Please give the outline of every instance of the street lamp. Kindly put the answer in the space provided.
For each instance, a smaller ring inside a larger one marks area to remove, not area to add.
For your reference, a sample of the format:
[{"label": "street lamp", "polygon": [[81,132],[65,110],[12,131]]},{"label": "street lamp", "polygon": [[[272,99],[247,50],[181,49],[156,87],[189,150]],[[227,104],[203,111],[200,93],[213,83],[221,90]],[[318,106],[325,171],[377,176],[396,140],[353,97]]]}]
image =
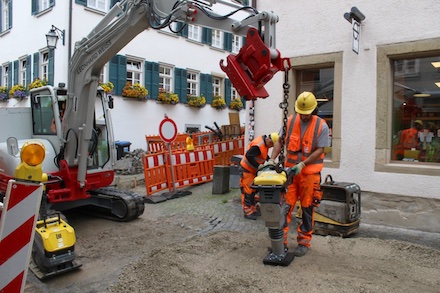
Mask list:
[{"label": "street lamp", "polygon": [[56,45],[59,38],[61,38],[63,46],[64,44],[65,46],[65,30],[61,30],[53,25],[52,26],[52,27],[48,33],[46,34],[47,46],[49,50],[51,50],[56,49]]}]

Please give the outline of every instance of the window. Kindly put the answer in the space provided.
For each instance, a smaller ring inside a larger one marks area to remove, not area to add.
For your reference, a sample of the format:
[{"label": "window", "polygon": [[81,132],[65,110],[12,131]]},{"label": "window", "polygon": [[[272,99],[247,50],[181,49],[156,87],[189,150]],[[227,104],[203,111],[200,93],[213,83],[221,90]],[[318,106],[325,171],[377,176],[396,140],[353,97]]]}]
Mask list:
[{"label": "window", "polygon": [[[334,70],[333,66],[328,68],[315,68],[299,70],[296,72],[298,80],[297,95],[304,91],[313,92],[318,102],[318,109],[316,114],[320,117],[325,119],[329,127],[330,141],[331,143],[331,138],[333,118],[334,74]],[[327,159],[331,159],[331,147],[325,150]]]},{"label": "window", "polygon": [[87,7],[89,7],[98,10],[106,12],[108,11],[108,9],[110,6],[108,2],[110,1],[108,0],[87,0]]},{"label": "window", "polygon": [[216,77],[212,77],[212,87],[213,96],[221,96],[221,90],[222,82],[222,78]]},{"label": "window", "polygon": [[242,46],[242,38],[241,36],[233,35],[232,40],[232,53],[238,54],[236,53],[238,53]]},{"label": "window", "polygon": [[1,13],[0,20],[1,18],[0,28],[0,32],[6,31],[6,30],[10,29],[11,24],[10,21],[10,16],[12,11],[10,11],[11,7],[11,0],[1,0]]},{"label": "window", "polygon": [[415,58],[392,59],[391,63],[394,70],[392,110],[392,138],[391,159],[399,161],[434,163],[440,163],[440,97],[439,88],[440,76],[439,67],[440,55],[434,55],[429,57]]},{"label": "window", "polygon": [[3,72],[2,81],[3,86],[7,87],[8,88],[10,84],[9,83],[9,75],[10,69],[8,64],[4,64],[6,65],[3,65]]},{"label": "window", "polygon": [[231,87],[231,99],[240,99],[240,97],[237,91],[234,87]]},{"label": "window", "polygon": [[35,15],[41,12],[49,9],[55,5],[55,0],[31,0],[32,11],[32,15]]},{"label": "window", "polygon": [[187,95],[196,96],[198,95],[198,85],[199,81],[198,77],[198,73],[189,71],[187,73]]},{"label": "window", "polygon": [[173,81],[172,72],[173,74],[173,69],[171,66],[161,65],[159,67],[159,88],[162,88],[169,92],[171,92],[173,88],[172,81]]},{"label": "window", "polygon": [[196,25],[190,25],[192,24],[188,25],[188,39],[200,42],[201,40],[201,27]]},{"label": "window", "polygon": [[42,52],[41,55],[41,60],[42,60],[40,65],[41,77],[42,79],[46,79],[49,80],[49,75],[48,77],[49,69],[49,53],[47,52]]},{"label": "window", "polygon": [[27,84],[27,73],[26,71],[27,63],[26,59],[23,59],[18,62],[20,62],[19,75],[19,81],[18,83],[25,86],[26,88]]},{"label": "window", "polygon": [[212,46],[218,48],[223,48],[223,32],[222,32],[219,30],[212,30]]},{"label": "window", "polygon": [[41,11],[48,9],[50,6],[49,0],[39,0],[39,4],[40,10]]},{"label": "window", "polygon": [[131,60],[127,60],[127,82],[130,82],[132,85],[141,83],[142,71],[142,63],[139,61]]}]

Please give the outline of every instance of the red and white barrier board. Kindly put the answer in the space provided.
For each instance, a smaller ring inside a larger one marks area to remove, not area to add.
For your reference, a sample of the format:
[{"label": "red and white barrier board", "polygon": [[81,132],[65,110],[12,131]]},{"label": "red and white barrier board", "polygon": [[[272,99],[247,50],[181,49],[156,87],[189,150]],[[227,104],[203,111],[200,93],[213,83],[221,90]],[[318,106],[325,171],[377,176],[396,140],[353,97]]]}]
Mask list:
[{"label": "red and white barrier board", "polygon": [[0,220],[0,292],[23,292],[25,286],[30,258],[34,237],[34,233],[43,190],[43,185],[39,183],[32,183],[10,180],[8,184]]}]

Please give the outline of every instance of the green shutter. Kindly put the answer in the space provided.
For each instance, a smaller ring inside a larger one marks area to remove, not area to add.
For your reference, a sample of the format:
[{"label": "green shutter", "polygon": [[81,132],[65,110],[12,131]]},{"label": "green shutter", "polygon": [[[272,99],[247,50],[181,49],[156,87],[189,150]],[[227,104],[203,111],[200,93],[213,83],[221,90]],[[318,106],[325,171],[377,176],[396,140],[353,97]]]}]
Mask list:
[{"label": "green shutter", "polygon": [[13,19],[13,15],[12,10],[13,12],[12,5],[12,1],[13,0],[9,1],[9,12],[8,10],[9,14],[9,28],[7,29],[11,29],[12,27]]},{"label": "green shutter", "polygon": [[230,80],[226,78],[225,81],[225,101],[227,105],[229,105],[231,101],[231,82]]},{"label": "green shutter", "polygon": [[29,54],[26,59],[26,86],[30,84],[32,82],[31,77],[31,57]]},{"label": "green shutter", "polygon": [[174,93],[178,94],[179,100],[182,103],[187,103],[187,82],[186,71],[185,69],[175,68],[175,86]]},{"label": "green shutter", "polygon": [[110,60],[109,65],[109,81],[113,83],[114,85],[114,93],[117,95],[121,95],[127,80],[127,75],[126,71],[127,65],[127,58],[124,56],[120,55],[116,55]]},{"label": "green shutter", "polygon": [[39,54],[38,52],[33,54],[33,80],[36,80],[34,79],[39,78]]},{"label": "green shutter", "polygon": [[145,61],[145,85],[148,90],[148,98],[153,99],[157,100],[159,92],[159,63]]},{"label": "green shutter", "polygon": [[202,43],[205,44],[212,45],[212,29],[205,27],[203,27],[202,30]]},{"label": "green shutter", "polygon": [[12,63],[14,64],[13,69],[13,73],[14,83],[13,83],[14,85],[19,84],[19,78],[18,80],[19,73],[18,75],[19,69],[19,62],[20,61],[16,60]]},{"label": "green shutter", "polygon": [[54,50],[49,50],[48,55],[48,84],[55,86],[54,85]]},{"label": "green shutter", "polygon": [[185,24],[187,23],[177,22],[176,29],[178,35],[181,36],[185,37],[186,39],[188,36],[188,26]]},{"label": "green shutter", "polygon": [[49,6],[51,7],[55,6],[55,0],[50,0]]},{"label": "green shutter", "polygon": [[87,6],[87,0],[75,0],[75,3],[82,5]]},{"label": "green shutter", "polygon": [[38,0],[32,0],[31,7],[31,13],[32,15],[36,15],[38,12]]},{"label": "green shutter", "polygon": [[[0,66],[0,77],[2,77],[2,66]],[[2,83],[3,78],[0,78],[0,85],[1,87]]]},{"label": "green shutter", "polygon": [[9,83],[8,86],[8,90],[10,90],[12,86],[12,62],[9,62],[8,65],[9,69],[8,74],[8,79]]},{"label": "green shutter", "polygon": [[201,95],[202,95],[206,98],[206,102],[209,104],[213,103],[212,102],[213,95],[212,94],[212,76],[209,74],[200,74],[200,89]]},{"label": "green shutter", "polygon": [[232,51],[232,34],[230,33],[225,32],[224,35],[224,50],[226,50],[230,52]]}]

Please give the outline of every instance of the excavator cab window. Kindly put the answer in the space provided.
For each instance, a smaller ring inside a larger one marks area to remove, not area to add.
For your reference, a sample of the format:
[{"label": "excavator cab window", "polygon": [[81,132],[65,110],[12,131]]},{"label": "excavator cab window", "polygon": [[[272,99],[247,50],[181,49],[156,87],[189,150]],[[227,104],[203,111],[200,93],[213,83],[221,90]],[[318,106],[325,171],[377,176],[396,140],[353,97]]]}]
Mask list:
[{"label": "excavator cab window", "polygon": [[41,95],[33,97],[32,102],[32,108],[33,130],[33,135],[56,135],[55,120],[54,113],[52,103],[52,97],[49,95]]}]

